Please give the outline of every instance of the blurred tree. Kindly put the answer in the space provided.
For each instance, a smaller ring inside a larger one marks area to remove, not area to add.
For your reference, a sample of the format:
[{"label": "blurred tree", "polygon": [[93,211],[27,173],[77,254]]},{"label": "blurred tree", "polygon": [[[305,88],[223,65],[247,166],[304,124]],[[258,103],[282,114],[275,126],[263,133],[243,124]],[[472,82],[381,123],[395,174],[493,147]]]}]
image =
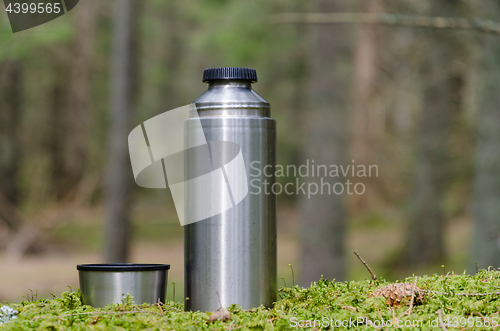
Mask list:
[{"label": "blurred tree", "polygon": [[185,52],[182,40],[182,29],[179,29],[180,21],[177,19],[179,10],[179,3],[175,1],[168,1],[166,13],[164,20],[166,43],[166,52],[164,66],[166,70],[166,74],[163,82],[164,86],[162,93],[163,102],[160,103],[161,109],[158,110],[161,112],[178,107],[184,103],[177,99],[177,92],[179,82],[175,79],[171,79],[174,77],[180,76],[180,72],[182,56]]},{"label": "blurred tree", "polygon": [[21,61],[15,60],[5,60],[0,66],[0,170],[0,219],[7,224],[10,231],[18,230],[20,221],[13,209],[19,202],[18,172],[21,160],[20,131],[22,87],[22,82]]},{"label": "blurred tree", "polygon": [[71,80],[69,93],[70,97],[70,112],[71,116],[67,117],[66,146],[66,155],[64,175],[62,185],[58,193],[59,196],[69,193],[74,193],[77,185],[82,178],[85,168],[87,132],[90,121],[91,111],[89,105],[90,96],[89,92],[90,86],[90,78],[95,28],[95,17],[94,8],[95,4],[93,0],[85,0],[78,6],[76,24],[74,51],[72,62]]},{"label": "blurred tree", "polygon": [[[449,150],[447,143],[450,132],[451,120],[453,114],[460,111],[463,80],[463,72],[456,62],[465,61],[466,55],[463,46],[463,38],[453,31],[426,31],[426,41],[430,41],[422,69],[423,79],[425,83],[417,143],[417,156],[413,181],[413,190],[409,218],[410,222],[405,240],[405,246],[398,261],[399,266],[429,265],[438,262],[443,263],[446,257],[445,251],[444,234],[445,227],[444,202],[449,177],[447,165],[449,158]],[[437,16],[457,16],[461,15],[462,3],[451,0],[447,1],[433,2],[430,6],[430,15]]]},{"label": "blurred tree", "polygon": [[[293,121],[291,131],[298,133],[293,140],[293,136],[286,140],[294,144],[293,153],[290,157],[294,164],[299,162],[300,156],[300,148],[303,147],[303,139],[301,139],[306,133],[303,123],[307,121],[308,113],[303,110],[307,108],[307,93],[311,62],[309,57],[309,53],[308,49],[311,44],[308,39],[311,34],[310,28],[302,24],[293,25],[295,39],[294,46],[290,51],[292,58],[291,64],[286,71],[290,76],[290,80],[293,87],[291,94],[291,100],[290,109]],[[293,11],[298,12],[306,12],[311,7],[310,3],[301,1],[291,2]]]},{"label": "blurred tree", "polygon": [[131,129],[131,119],[133,113],[137,82],[137,59],[138,47],[136,39],[140,2],[133,0],[114,1],[113,14],[113,24],[111,68],[110,123],[108,153],[108,160],[106,172],[105,195],[105,205],[107,214],[104,237],[105,247],[105,260],[109,263],[126,262],[129,257],[130,235],[130,211],[133,179],[128,152],[128,135]]},{"label": "blurred tree", "polygon": [[70,77],[66,74],[69,70],[69,61],[66,59],[57,58],[52,65],[53,79],[52,85],[50,88],[49,96],[48,123],[50,123],[50,127],[46,134],[46,145],[50,160],[50,165],[51,173],[49,179],[52,193],[55,197],[60,198],[64,195],[66,187],[64,183],[65,171],[65,150],[66,140],[62,138],[68,135],[69,129],[66,127],[67,105],[68,86],[70,85]]},{"label": "blurred tree", "polygon": [[[317,26],[316,40],[311,53],[313,63],[310,88],[310,110],[308,114],[307,135],[303,153],[304,157],[310,161],[315,160],[316,164],[330,164],[345,165],[347,160],[346,146],[348,142],[348,132],[347,128],[349,95],[344,87],[349,86],[349,75],[351,67],[348,30],[343,26],[337,25],[322,24]],[[301,284],[305,286],[318,279],[322,274],[326,278],[342,281],[346,276],[345,253],[345,232],[346,218],[343,201],[343,195],[323,193],[312,196],[301,195],[301,207],[302,231]],[[340,1],[318,0],[318,8],[319,12],[335,12],[343,10],[345,6]],[[319,177],[309,177],[303,180],[309,183],[315,182],[321,188]],[[338,178],[339,183],[344,178]]]},{"label": "blurred tree", "polygon": [[[374,108],[374,97],[376,93],[379,67],[379,47],[380,43],[378,33],[380,27],[371,25],[360,25],[358,28],[358,33],[355,44],[354,57],[353,106],[353,117],[351,135],[351,157],[356,163],[365,165],[374,164],[374,149],[380,142],[380,132],[376,132],[377,125],[380,119],[376,118],[378,115]],[[365,210],[369,204],[369,200],[374,193],[372,190],[372,185],[366,182],[366,192],[362,195],[355,195],[351,196],[352,210],[359,212]],[[383,12],[383,3],[379,0],[371,0],[363,2],[363,8],[365,12],[374,14]],[[367,178],[364,180],[371,180],[371,178]]]},{"label": "blurred tree", "polygon": [[[495,269],[500,267],[500,108],[500,43],[497,36],[482,36],[482,65],[481,69],[484,73],[484,83],[482,87],[481,103],[477,117],[477,123],[475,165],[475,175],[473,193],[474,208],[473,213],[475,221],[475,233],[472,253],[471,270],[475,270],[474,263],[478,264],[480,268],[487,268],[492,265]],[[489,1],[484,3],[485,15],[500,15],[500,6],[497,1]]]}]

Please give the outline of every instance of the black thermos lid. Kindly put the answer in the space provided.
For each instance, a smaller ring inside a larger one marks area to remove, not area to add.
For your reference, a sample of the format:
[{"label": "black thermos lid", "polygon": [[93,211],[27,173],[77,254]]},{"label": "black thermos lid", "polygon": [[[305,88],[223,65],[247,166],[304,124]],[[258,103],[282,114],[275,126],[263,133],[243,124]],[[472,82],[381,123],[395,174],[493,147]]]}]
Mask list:
[{"label": "black thermos lid", "polygon": [[256,70],[251,68],[229,67],[220,67],[218,68],[209,68],[204,70],[203,78],[203,82],[206,82],[214,80],[246,80],[250,81],[254,83],[257,82],[257,77]]}]

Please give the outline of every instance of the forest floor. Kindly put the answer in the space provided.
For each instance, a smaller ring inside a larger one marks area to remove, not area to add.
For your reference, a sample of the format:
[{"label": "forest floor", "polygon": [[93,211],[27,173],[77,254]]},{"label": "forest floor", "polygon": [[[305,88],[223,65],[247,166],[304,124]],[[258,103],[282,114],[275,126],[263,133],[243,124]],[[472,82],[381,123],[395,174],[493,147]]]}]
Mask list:
[{"label": "forest floor", "polygon": [[[81,210],[72,220],[58,226],[46,235],[46,241],[51,243],[44,253],[19,260],[13,260],[0,253],[0,302],[19,302],[24,300],[29,290],[38,291],[38,298],[51,299],[50,293],[58,294],[68,290],[68,285],[77,290],[78,284],[77,264],[92,263],[102,263],[102,230],[101,209]],[[347,279],[360,281],[371,277],[352,251],[356,250],[370,265],[377,275],[393,281],[411,274],[431,274],[443,272],[441,265],[411,270],[387,270],[387,261],[396,253],[403,243],[403,222],[372,217],[350,221],[347,240],[348,250],[347,260],[348,270]],[[158,210],[159,208],[135,211],[136,219],[134,225],[131,263],[166,263],[171,265],[169,272],[169,287],[167,291],[167,300],[173,300],[172,282],[176,282],[176,301],[181,301],[183,296],[183,235],[182,228],[175,220],[165,221],[165,215],[152,214],[146,210]],[[296,280],[300,278],[300,244],[299,240],[300,226],[298,215],[295,209],[289,207],[278,210],[278,269],[279,285],[292,285],[291,271],[287,264],[293,264]],[[446,264],[446,270],[462,274],[467,264],[471,226],[467,220],[457,220],[448,224],[446,244],[450,257]]]},{"label": "forest floor", "polygon": [[333,282],[321,279],[305,289],[298,286],[279,288],[279,299],[272,309],[258,308],[246,310],[234,304],[226,310],[221,307],[217,312],[184,312],[181,303],[169,301],[165,304],[134,305],[131,298],[124,298],[123,303],[108,306],[100,309],[82,305],[80,291],[63,293],[60,297],[49,300],[31,298],[25,301],[0,307],[0,330],[170,330],[288,330],[292,329],[323,330],[335,329],[346,330],[384,330],[391,329],[414,330],[495,330],[499,326],[500,296],[500,271],[494,270],[481,270],[474,275],[448,273],[444,275],[409,277],[400,283],[391,284],[384,280],[370,280],[343,282]]}]

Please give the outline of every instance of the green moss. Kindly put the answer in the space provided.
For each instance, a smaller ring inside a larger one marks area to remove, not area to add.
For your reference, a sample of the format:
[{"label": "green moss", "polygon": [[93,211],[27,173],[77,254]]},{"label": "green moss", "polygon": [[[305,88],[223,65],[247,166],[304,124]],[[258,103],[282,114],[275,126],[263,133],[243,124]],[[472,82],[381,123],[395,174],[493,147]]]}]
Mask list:
[{"label": "green moss", "polygon": [[[375,330],[375,324],[382,322],[403,325],[402,330],[441,330],[438,311],[442,311],[442,321],[449,324],[447,330],[458,330],[466,328],[477,330],[490,330],[495,323],[500,324],[500,272],[496,270],[480,270],[475,276],[454,274],[417,277],[417,285],[425,291],[423,302],[418,301],[409,312],[408,306],[388,307],[384,298],[370,296],[373,291],[388,284],[385,280],[377,281],[368,280],[357,282],[337,282],[321,279],[307,288],[296,287],[279,289],[280,298],[273,309],[260,308],[245,310],[236,305],[230,306],[231,320],[223,323],[219,321],[210,324],[206,322],[211,313],[195,312],[184,312],[181,304],[170,302],[161,305],[161,311],[158,305],[132,305],[128,299],[121,304],[113,305],[100,309],[82,305],[80,292],[65,292],[58,298],[51,300],[25,301],[8,305],[19,312],[18,317],[0,326],[0,330],[226,330],[234,329],[243,330],[285,330],[300,326],[310,329],[316,324],[317,329],[330,329],[332,323],[341,329],[364,330]],[[415,278],[409,277],[404,281],[413,283]]]}]

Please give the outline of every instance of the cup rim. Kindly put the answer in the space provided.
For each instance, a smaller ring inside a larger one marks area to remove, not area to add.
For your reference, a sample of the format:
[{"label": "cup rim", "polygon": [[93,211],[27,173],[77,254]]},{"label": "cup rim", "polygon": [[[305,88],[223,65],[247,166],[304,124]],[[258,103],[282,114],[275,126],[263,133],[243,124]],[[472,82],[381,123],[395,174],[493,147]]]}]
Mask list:
[{"label": "cup rim", "polygon": [[129,271],[127,272],[136,271],[145,271],[166,270],[170,269],[170,264],[149,264],[127,263],[110,263],[108,264],[83,264],[77,265],[77,270],[82,271],[111,271],[115,272],[120,271]]}]

